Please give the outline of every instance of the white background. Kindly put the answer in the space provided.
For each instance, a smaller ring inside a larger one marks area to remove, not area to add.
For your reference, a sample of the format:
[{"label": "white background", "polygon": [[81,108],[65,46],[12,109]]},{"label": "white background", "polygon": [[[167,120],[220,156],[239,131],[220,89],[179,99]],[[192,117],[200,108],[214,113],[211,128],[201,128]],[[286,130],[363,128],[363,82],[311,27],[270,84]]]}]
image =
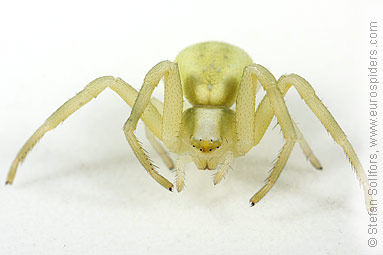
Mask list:
[{"label": "white background", "polygon": [[[43,138],[20,167],[13,186],[0,186],[0,250],[2,254],[198,254],[328,254],[371,254],[379,248],[369,249],[367,245],[368,216],[364,206],[363,193],[343,152],[304,104],[294,89],[289,92],[286,101],[293,116],[324,167],[322,172],[314,170],[297,145],[278,182],[266,197],[252,209],[247,201],[262,185],[283,143],[280,127],[270,128],[262,142],[244,157],[236,159],[226,179],[216,186],[212,184],[212,171],[198,171],[193,164],[187,166],[186,189],[180,193],[166,191],[148,175],[133,154],[122,132],[122,127],[131,110],[116,94],[108,89]],[[157,62],[167,59],[173,60],[179,51],[193,43],[209,40],[222,40],[246,49],[256,63],[264,64],[277,78],[284,73],[297,73],[307,79],[344,129],[365,167],[368,162],[368,93],[366,81],[368,31],[372,13],[383,10],[377,3],[366,6],[360,1],[112,1],[36,1],[1,2],[0,15],[1,36],[0,45],[0,177],[4,182],[9,167],[18,150],[38,126],[63,103],[95,78],[106,75],[119,76],[139,90],[146,72]],[[168,171],[146,140],[140,123],[136,132],[163,175],[174,181],[174,174]],[[163,95],[161,84],[154,94]]]}]

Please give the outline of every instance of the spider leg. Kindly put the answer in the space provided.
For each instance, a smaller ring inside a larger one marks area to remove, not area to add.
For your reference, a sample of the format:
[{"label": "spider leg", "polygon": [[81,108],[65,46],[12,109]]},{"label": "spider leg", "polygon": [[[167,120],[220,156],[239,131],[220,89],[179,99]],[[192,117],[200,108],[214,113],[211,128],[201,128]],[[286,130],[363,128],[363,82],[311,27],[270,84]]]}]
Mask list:
[{"label": "spider leg", "polygon": [[246,68],[243,74],[239,88],[236,101],[235,121],[237,136],[236,152],[237,156],[241,156],[246,154],[254,145],[254,136],[255,122],[250,120],[254,119],[255,100],[256,94],[257,81],[252,79],[250,71]]},{"label": "spider leg", "polygon": [[351,144],[347,138],[345,134],[339,125],[331,114],[315,93],[314,89],[312,87],[306,80],[299,76],[295,74],[291,74],[289,75],[285,75],[280,78],[278,82],[280,85],[281,91],[287,91],[293,85],[297,91],[308,106],[321,122],[326,129],[330,134],[337,144],[338,144],[342,147],[350,162],[355,171],[360,183],[362,184],[364,190],[365,200],[367,209],[368,211],[371,205],[372,196],[368,192],[370,188],[368,181],[362,166]]},{"label": "spider leg", "polygon": [[147,74],[144,80],[144,82],[133,106],[130,116],[126,122],[123,129],[126,137],[136,156],[147,171],[156,181],[169,190],[172,190],[173,186],[168,180],[159,174],[154,168],[148,157],[139,143],[134,133],[138,121],[141,117],[148,104],[154,89],[158,84],[161,78],[164,77],[165,88],[162,127],[162,135],[159,137],[169,149],[170,151],[177,152],[180,143],[179,134],[181,122],[183,105],[183,93],[177,64],[167,61],[163,61],[154,66]]},{"label": "spider leg", "polygon": [[[254,116],[256,89],[256,80],[252,80],[253,86],[245,84],[250,82],[249,77],[244,76],[239,93],[238,93],[236,105],[236,120],[237,130],[243,130],[237,134],[238,139],[237,148],[239,155],[243,155],[254,146],[260,142],[270,124],[274,114],[273,108],[268,97],[266,95],[259,105]],[[302,150],[311,163],[316,169],[321,170],[322,167],[318,159],[316,158],[307,142],[304,138],[302,133],[294,121],[293,122],[294,128],[297,136],[297,140]],[[279,83],[276,83],[284,98],[287,91],[281,91]],[[247,121],[253,116],[254,122]]]},{"label": "spider leg", "polygon": [[163,147],[153,134],[150,130],[150,129],[145,126],[145,131],[147,139],[148,139],[152,146],[163,160],[165,164],[170,170],[174,168],[174,164],[172,160],[169,156],[167,151]]},{"label": "spider leg", "polygon": [[[258,144],[264,135],[271,122],[274,115],[274,112],[271,104],[269,99],[266,95],[260,103],[255,113],[254,120],[254,146]],[[293,124],[297,135],[298,142],[302,150],[310,162],[316,169],[321,170],[322,167],[319,161],[313,153],[310,147],[295,122],[293,120]],[[277,85],[283,97],[287,94],[288,89],[285,85],[284,87],[278,80]]]},{"label": "spider leg", "polygon": [[[14,180],[18,165],[23,161],[28,153],[41,138],[49,131],[55,128],[72,114],[101,93],[105,88],[109,87],[122,97],[124,101],[131,106],[133,105],[138,93],[134,88],[120,78],[116,78],[109,76],[101,77],[91,82],[80,92],[77,95],[70,99],[60,107],[36,130],[19,151],[10,168],[6,183],[11,184]],[[157,137],[161,137],[162,129],[162,117],[155,107],[150,103],[143,114],[142,119]]]},{"label": "spider leg", "polygon": [[293,123],[297,136],[298,142],[302,150],[312,165],[318,170],[322,170],[323,168],[320,163],[319,161],[313,153],[310,147],[307,142],[304,138],[302,133],[296,124],[294,120]]},{"label": "spider leg", "polygon": [[[254,121],[247,121],[250,119],[254,119],[254,100],[257,81],[260,83],[266,92],[266,96],[268,97],[272,107],[270,110],[276,115],[279,124],[282,130],[285,141],[286,141],[282,149],[274,166],[266,180],[265,184],[250,200],[251,205],[253,205],[263,198],[272,187],[278,178],[284,167],[298,138],[294,126],[293,122],[290,116],[282,95],[277,86],[277,82],[272,74],[267,69],[260,65],[254,64],[245,68],[241,82],[240,88],[238,94],[236,109],[236,119],[238,142],[238,147],[239,153],[244,153],[250,146],[251,141],[254,147]],[[250,141],[240,141],[247,136]],[[252,134],[243,134],[245,131]],[[238,109],[238,103],[240,104]]]}]

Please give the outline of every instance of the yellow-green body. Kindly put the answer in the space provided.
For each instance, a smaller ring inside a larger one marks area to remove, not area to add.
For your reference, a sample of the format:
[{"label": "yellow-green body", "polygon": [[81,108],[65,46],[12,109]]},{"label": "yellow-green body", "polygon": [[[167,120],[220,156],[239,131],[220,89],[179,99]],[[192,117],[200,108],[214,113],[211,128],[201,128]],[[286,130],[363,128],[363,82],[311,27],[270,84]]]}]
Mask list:
[{"label": "yellow-green body", "polygon": [[235,152],[236,139],[235,124],[235,112],[229,108],[234,104],[237,97],[242,75],[244,68],[252,63],[252,61],[245,51],[235,46],[221,42],[203,42],[186,48],[178,54],[175,61],[178,65],[184,96],[193,106],[183,113],[180,135],[182,138],[182,143],[175,153],[189,154],[196,165],[200,169],[207,169],[214,170],[223,160],[227,152]]}]

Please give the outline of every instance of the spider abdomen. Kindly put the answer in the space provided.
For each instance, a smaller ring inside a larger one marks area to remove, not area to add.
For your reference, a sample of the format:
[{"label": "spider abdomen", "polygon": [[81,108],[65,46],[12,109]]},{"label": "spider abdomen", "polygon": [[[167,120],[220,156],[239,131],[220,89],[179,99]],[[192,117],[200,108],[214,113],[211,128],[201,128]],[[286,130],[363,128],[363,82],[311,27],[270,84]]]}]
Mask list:
[{"label": "spider abdomen", "polygon": [[184,95],[192,105],[229,106],[233,105],[235,101],[243,71],[246,66],[252,64],[252,60],[245,51],[235,46],[226,43],[218,42],[203,42],[186,48],[178,54],[175,61],[178,63]]}]

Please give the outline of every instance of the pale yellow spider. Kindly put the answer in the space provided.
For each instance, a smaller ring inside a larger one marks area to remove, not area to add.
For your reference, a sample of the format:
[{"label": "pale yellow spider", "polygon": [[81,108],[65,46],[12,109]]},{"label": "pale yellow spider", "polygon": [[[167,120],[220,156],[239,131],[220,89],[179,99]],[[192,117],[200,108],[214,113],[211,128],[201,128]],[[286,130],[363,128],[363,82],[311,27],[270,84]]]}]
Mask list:
[{"label": "pale yellow spider", "polygon": [[[352,146],[344,133],[333,117],[317,96],[311,85],[303,78],[295,74],[284,75],[278,80],[264,67],[252,61],[245,51],[235,46],[220,42],[203,42],[189,47],[181,51],[174,62],[164,61],[157,64],[149,71],[139,92],[121,79],[107,76],[94,80],[75,96],[69,100],[50,116],[40,128],[28,139],[15,158],[8,174],[7,183],[12,184],[18,165],[43,135],[54,128],[77,110],[99,94],[107,87],[118,93],[132,108],[131,114],[124,126],[123,131],[136,156],[147,171],[157,182],[170,191],[174,185],[158,173],[138,141],[134,133],[138,120],[142,119],[146,126],[147,136],[150,142],[169,168],[174,168],[173,162],[157,139],[161,140],[170,151],[179,155],[175,162],[177,191],[181,191],[184,186],[184,162],[193,161],[199,169],[217,170],[214,179],[214,184],[219,183],[227,172],[235,157],[243,156],[260,141],[275,114],[286,141],[271,172],[268,177],[265,184],[250,200],[251,206],[261,200],[275,183],[285,165],[296,142],[300,144],[303,151],[314,167],[318,169],[322,168],[297,126],[291,118],[283,98],[290,87],[294,86],[302,98],[322,123],[333,138],[344,150],[364,189],[366,205],[369,209],[371,197],[368,193],[369,185],[361,164]],[[151,97],[154,89],[163,77],[165,86],[164,104]],[[266,93],[255,112],[255,95],[261,84]],[[183,95],[193,106],[184,110]]]}]

